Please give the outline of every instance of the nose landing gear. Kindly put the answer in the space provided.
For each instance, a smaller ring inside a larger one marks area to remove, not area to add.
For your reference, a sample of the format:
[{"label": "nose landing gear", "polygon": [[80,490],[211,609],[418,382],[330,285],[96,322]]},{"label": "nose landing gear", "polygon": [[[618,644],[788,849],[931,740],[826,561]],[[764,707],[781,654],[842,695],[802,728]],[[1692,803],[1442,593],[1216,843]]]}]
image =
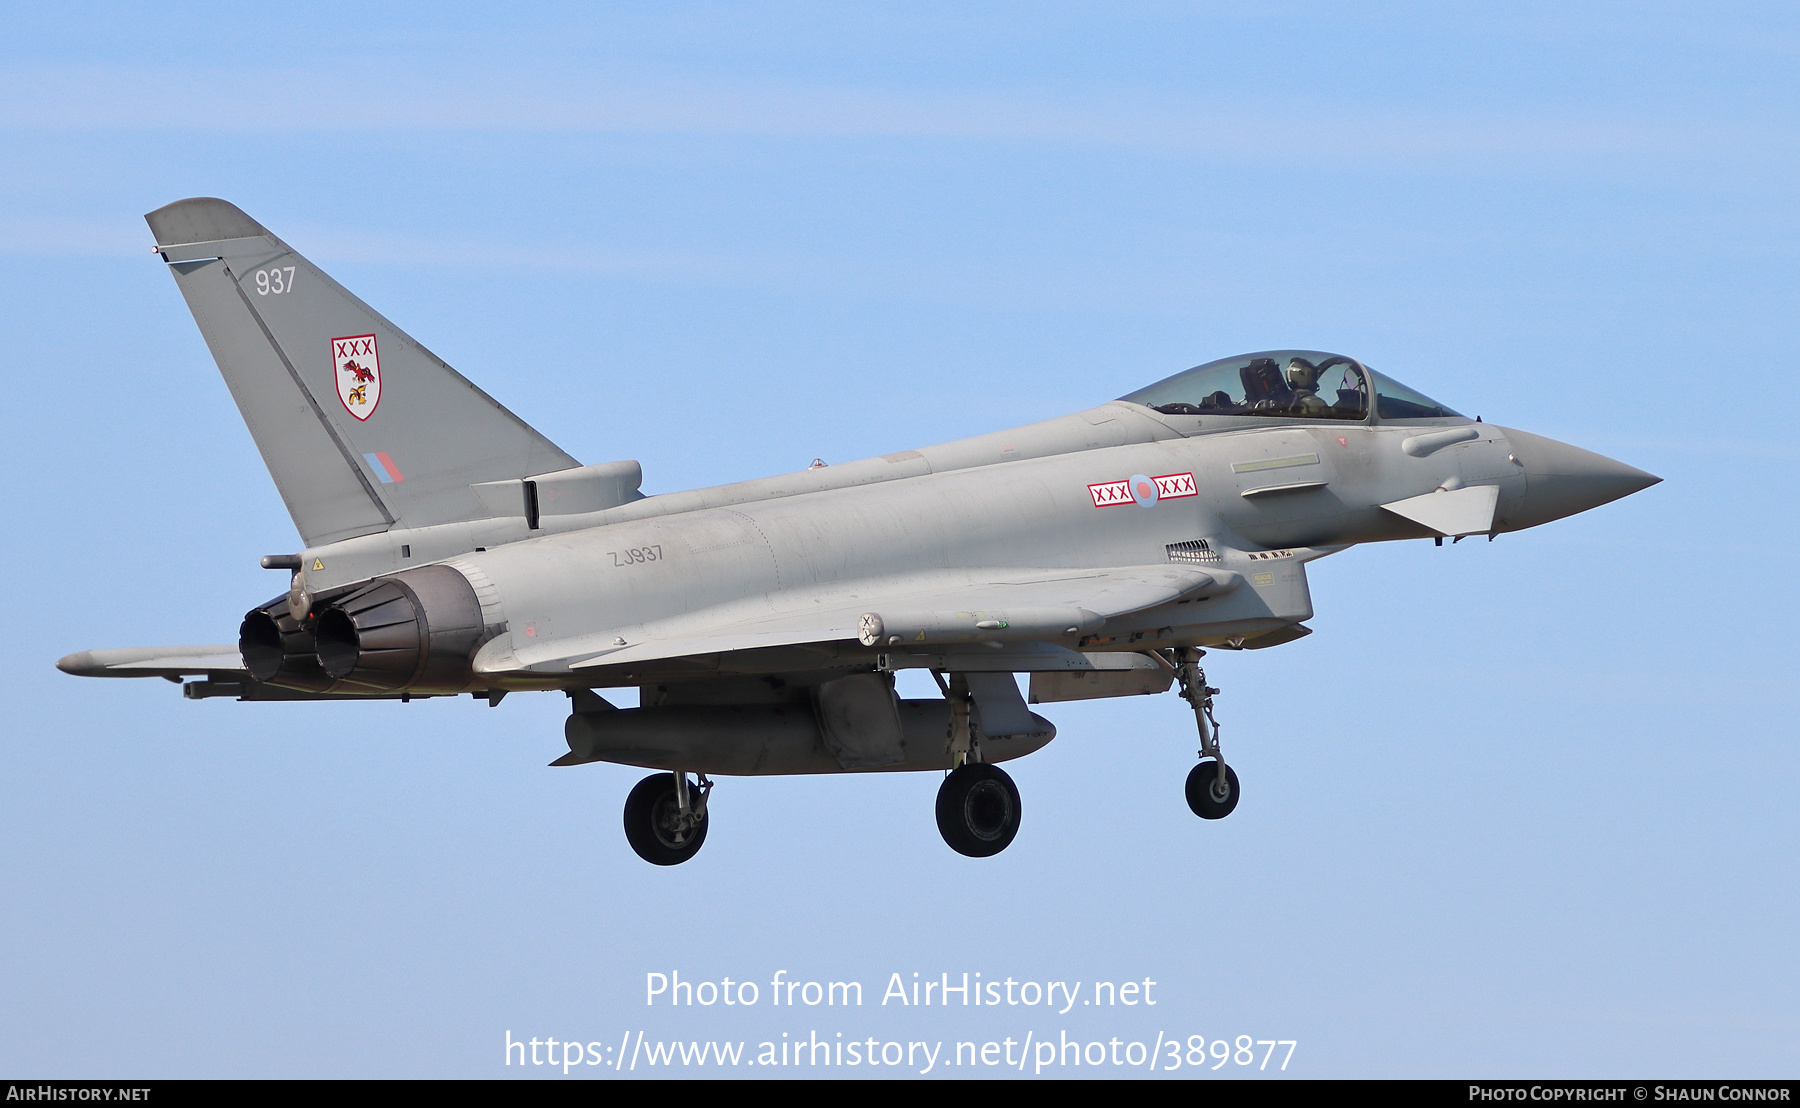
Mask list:
[{"label": "nose landing gear", "polygon": [[1192,811],[1202,819],[1222,819],[1235,809],[1241,794],[1236,772],[1224,762],[1220,749],[1212,699],[1220,690],[1207,686],[1204,672],[1198,664],[1204,652],[1192,647],[1177,649],[1175,671],[1179,695],[1193,707],[1201,742],[1199,753],[1200,761],[1188,775],[1185,788],[1187,801]]},{"label": "nose landing gear", "polygon": [[700,773],[697,785],[682,772],[652,774],[638,783],[628,795],[624,809],[624,830],[631,848],[644,860],[656,865],[669,866],[684,862],[696,854],[705,840],[709,821],[706,805],[713,783]]}]

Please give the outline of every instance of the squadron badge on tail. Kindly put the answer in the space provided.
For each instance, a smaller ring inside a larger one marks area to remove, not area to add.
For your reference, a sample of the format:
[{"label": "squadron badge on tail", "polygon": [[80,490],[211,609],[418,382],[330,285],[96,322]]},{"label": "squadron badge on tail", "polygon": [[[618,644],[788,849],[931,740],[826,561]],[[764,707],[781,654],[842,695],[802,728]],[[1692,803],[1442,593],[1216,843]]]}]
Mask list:
[{"label": "squadron badge on tail", "polygon": [[360,421],[366,421],[375,411],[382,394],[376,335],[369,335],[340,337],[331,339],[337,392],[346,411]]}]

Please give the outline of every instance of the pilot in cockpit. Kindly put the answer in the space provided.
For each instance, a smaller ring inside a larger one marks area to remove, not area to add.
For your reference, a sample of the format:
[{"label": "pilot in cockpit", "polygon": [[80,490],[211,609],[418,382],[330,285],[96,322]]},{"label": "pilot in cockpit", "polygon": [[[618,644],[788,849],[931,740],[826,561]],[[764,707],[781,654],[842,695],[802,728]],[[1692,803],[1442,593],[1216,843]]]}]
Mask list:
[{"label": "pilot in cockpit", "polygon": [[1291,400],[1291,390],[1285,382],[1277,362],[1271,358],[1254,358],[1239,370],[1239,377],[1245,392],[1242,409],[1255,412],[1279,411],[1287,408]]},{"label": "pilot in cockpit", "polygon": [[1353,359],[1340,355],[1308,351],[1284,350],[1229,358],[1199,366],[1123,398],[1166,415],[1251,415],[1309,420],[1360,420],[1368,417],[1370,384],[1364,369]]},{"label": "pilot in cockpit", "polygon": [[1286,383],[1292,391],[1291,407],[1295,414],[1302,415],[1326,412],[1331,406],[1317,395],[1321,370],[1305,358],[1295,356],[1289,360],[1285,373]]}]

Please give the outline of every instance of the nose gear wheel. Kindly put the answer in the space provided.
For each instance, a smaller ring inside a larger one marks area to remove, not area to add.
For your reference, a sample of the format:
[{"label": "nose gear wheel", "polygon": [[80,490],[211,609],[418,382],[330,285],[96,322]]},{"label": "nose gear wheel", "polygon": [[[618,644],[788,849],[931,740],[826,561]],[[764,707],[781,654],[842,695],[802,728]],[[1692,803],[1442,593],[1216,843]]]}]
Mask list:
[{"label": "nose gear wheel", "polygon": [[1185,788],[1187,803],[1194,814],[1204,819],[1221,819],[1235,810],[1240,795],[1237,775],[1230,767],[1214,761],[1203,761],[1196,765],[1188,775]]}]

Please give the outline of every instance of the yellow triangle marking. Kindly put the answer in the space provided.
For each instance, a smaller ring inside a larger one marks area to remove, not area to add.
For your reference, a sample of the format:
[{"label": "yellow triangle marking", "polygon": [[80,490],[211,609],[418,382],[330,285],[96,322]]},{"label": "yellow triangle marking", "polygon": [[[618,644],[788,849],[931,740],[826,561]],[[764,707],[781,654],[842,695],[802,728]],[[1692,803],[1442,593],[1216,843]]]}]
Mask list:
[{"label": "yellow triangle marking", "polygon": [[311,568],[315,571],[321,570],[324,568],[321,559],[315,558]]}]

